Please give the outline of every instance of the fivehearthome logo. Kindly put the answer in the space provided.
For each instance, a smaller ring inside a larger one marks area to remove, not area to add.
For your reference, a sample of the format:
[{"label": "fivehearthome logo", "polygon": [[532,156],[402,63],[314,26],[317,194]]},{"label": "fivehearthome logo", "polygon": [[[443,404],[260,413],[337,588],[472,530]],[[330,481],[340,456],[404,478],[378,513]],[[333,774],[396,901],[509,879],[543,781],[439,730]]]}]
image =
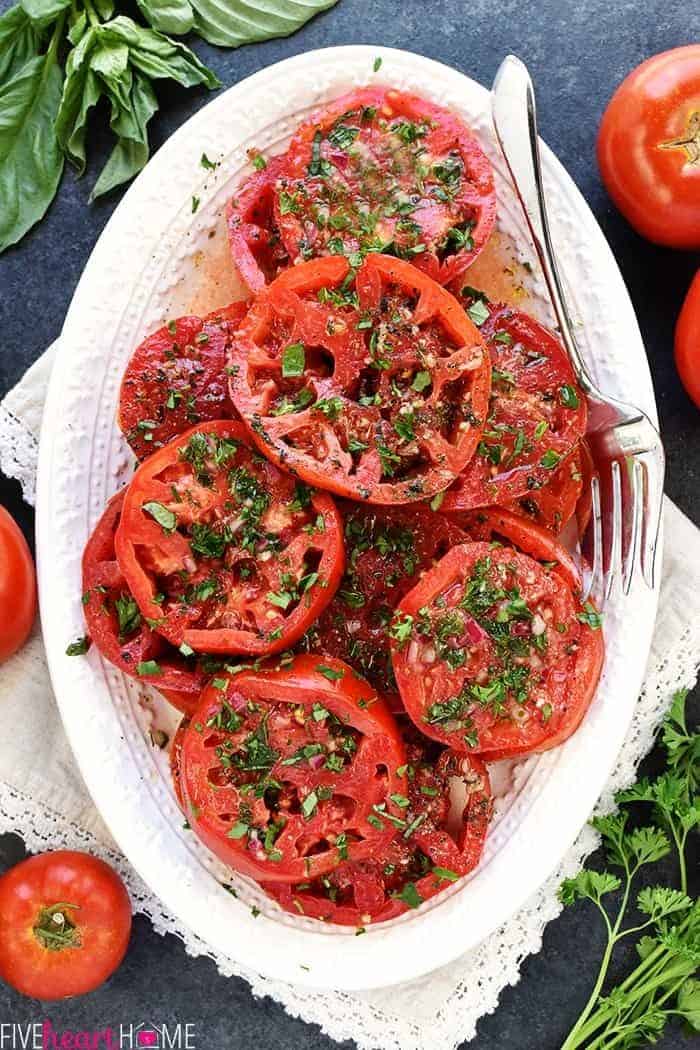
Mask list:
[{"label": "fivehearthome logo", "polygon": [[127,1023],[89,1030],[57,1029],[50,1020],[24,1023],[0,1023],[0,1050],[198,1050],[193,1023],[157,1024],[149,1022]]}]

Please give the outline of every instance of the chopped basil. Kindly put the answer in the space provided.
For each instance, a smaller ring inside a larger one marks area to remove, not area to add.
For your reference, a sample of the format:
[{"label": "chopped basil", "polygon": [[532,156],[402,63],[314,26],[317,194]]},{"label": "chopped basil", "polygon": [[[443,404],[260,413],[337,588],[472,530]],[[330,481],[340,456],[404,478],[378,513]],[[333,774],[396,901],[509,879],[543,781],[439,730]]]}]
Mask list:
[{"label": "chopped basil", "polygon": [[571,409],[575,409],[579,407],[580,402],[575,389],[570,385],[564,385],[560,388],[559,393],[560,401],[563,406]]},{"label": "chopped basil", "polygon": [[136,671],[139,676],[155,676],[161,673],[160,665],[154,660],[147,660],[139,663],[136,667]]},{"label": "chopped basil", "polygon": [[161,527],[166,532],[173,532],[177,524],[177,518],[173,511],[158,502],[150,501],[142,505],[142,510],[151,516]]},{"label": "chopped basil", "polygon": [[379,70],[382,64],[382,58],[380,57],[376,57],[373,64],[373,71],[376,72]]},{"label": "chopped basil", "polygon": [[202,153],[200,160],[201,166],[207,170],[213,170],[217,167],[217,163],[210,161],[206,154],[207,153]]},{"label": "chopped basil", "polygon": [[407,797],[400,794],[393,793],[389,797],[394,803],[401,808],[406,808],[410,805],[410,801]]},{"label": "chopped basil", "polygon": [[350,147],[357,137],[359,133],[359,128],[341,123],[337,123],[327,135],[328,142],[337,149],[345,151]]},{"label": "chopped basil", "polygon": [[119,628],[119,637],[121,641],[136,630],[141,625],[141,615],[136,602],[129,594],[121,594],[115,601],[115,608],[117,613]]},{"label": "chopped basil", "polygon": [[320,664],[316,666],[316,670],[329,680],[332,681],[338,680],[343,678],[345,673],[344,670],[337,670],[328,666]]},{"label": "chopped basil", "polygon": [[460,876],[455,872],[450,869],[438,866],[437,866],[432,869],[432,873],[442,880],[453,882],[458,880]]},{"label": "chopped basil", "polygon": [[284,350],[282,356],[282,377],[287,378],[298,377],[303,374],[305,367],[305,349],[304,344],[300,342],[296,342],[288,345]]},{"label": "chopped basil", "polygon": [[599,629],[602,625],[603,619],[602,615],[596,611],[593,605],[588,601],[584,606],[584,611],[577,614],[577,619],[591,628],[595,630]]},{"label": "chopped basil", "polygon": [[413,882],[408,882],[402,889],[400,893],[391,895],[397,899],[401,900],[411,908],[416,908],[424,901],[416,886]]},{"label": "chopped basil", "polygon": [[467,308],[467,312],[470,318],[477,327],[483,325],[490,315],[490,313],[486,305],[482,299],[478,299]]},{"label": "chopped basil", "polygon": [[416,373],[411,385],[413,390],[417,392],[421,392],[431,385],[432,382],[431,373],[425,370],[421,370]]},{"label": "chopped basil", "polygon": [[335,396],[330,398],[317,400],[313,407],[317,410],[321,412],[330,420],[335,420],[339,415],[343,408],[343,402],[340,397]]},{"label": "chopped basil", "polygon": [[66,655],[72,656],[85,654],[89,650],[91,642],[88,636],[82,636],[67,646],[66,651]]},{"label": "chopped basil", "polygon": [[249,832],[249,825],[242,821],[237,821],[227,833],[227,837],[234,840],[243,838]]},{"label": "chopped basil", "polygon": [[554,449],[548,449],[543,455],[540,460],[540,465],[547,469],[552,469],[556,467],[562,457]]},{"label": "chopped basil", "polygon": [[318,804],[319,798],[316,791],[312,790],[304,799],[301,804],[301,810],[305,819],[310,819]]}]

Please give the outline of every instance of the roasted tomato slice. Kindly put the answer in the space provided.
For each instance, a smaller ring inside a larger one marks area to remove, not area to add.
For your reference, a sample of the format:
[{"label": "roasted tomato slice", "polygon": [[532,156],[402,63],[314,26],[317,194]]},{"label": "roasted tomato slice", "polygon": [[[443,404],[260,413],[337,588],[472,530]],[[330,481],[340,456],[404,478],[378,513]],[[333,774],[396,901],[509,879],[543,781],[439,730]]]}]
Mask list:
[{"label": "roasted tomato slice", "polygon": [[586,408],[584,396],[576,384],[571,366],[561,344],[551,333],[526,313],[506,306],[488,304],[482,299],[474,299],[470,308],[472,317],[482,321],[480,330],[488,345],[492,364],[492,391],[488,418],[475,455],[453,487],[446,493],[441,509],[448,512],[497,503],[508,504],[517,499],[531,496],[553,479],[553,473],[571,451],[586,429]]},{"label": "roasted tomato slice", "polygon": [[[562,573],[511,547],[478,541],[453,548],[398,605],[394,633],[400,628],[403,639],[391,641],[394,672],[406,711],[420,730],[460,751],[472,751],[490,760],[545,749],[563,741],[579,726],[597,684],[603,657],[600,618],[591,605],[580,607]],[[535,528],[522,519],[515,519],[523,529]]]},{"label": "roasted tomato slice", "polygon": [[119,524],[125,494],[124,490],[112,497],[89,539],[83,555],[83,598],[84,614],[89,636],[101,654],[124,673],[158,689],[180,710],[187,712],[194,710],[207,677],[199,662],[192,657],[187,658],[152,629],[144,619],[116,560],[115,547],[115,534]]},{"label": "roasted tomato slice", "polygon": [[[416,734],[407,744],[408,761],[403,773],[402,793],[396,796],[400,801],[405,828],[392,841],[383,853],[365,861],[346,860],[329,874],[294,885],[265,884],[264,888],[288,911],[332,923],[362,927],[391,919],[423,903],[474,869],[479,862],[493,806],[487,769],[478,758],[438,748]],[[455,782],[460,782],[458,817],[453,814],[452,793]]]},{"label": "roasted tomato slice", "polygon": [[276,194],[275,211],[284,244],[292,261],[330,254],[345,254],[354,262],[368,252],[392,253],[415,264],[443,284],[458,280],[488,240],[495,221],[496,203],[492,169],[475,136],[455,115],[416,96],[380,88],[367,88],[345,95],[312,117],[294,136]]},{"label": "roasted tomato slice", "polygon": [[247,304],[236,302],[205,317],[186,316],[170,322],[148,337],[136,348],[127,365],[121,384],[117,423],[138,459],[143,459],[194,424],[233,416],[225,373],[227,349],[233,329],[245,315]]},{"label": "roasted tomato slice", "polygon": [[116,539],[117,558],[141,613],[156,631],[186,652],[268,654],[295,643],[331,600],[343,573],[342,520],[332,500],[326,493],[315,493],[282,473],[247,445],[247,433],[241,423],[217,421],[191,429],[141,464],[129,486]]},{"label": "roasted tomato slice", "polygon": [[189,821],[199,838],[224,862],[243,874],[272,881],[296,882],[328,873],[344,859],[365,859],[385,848],[404,823],[400,806],[393,798],[401,789],[400,771],[407,759],[396,723],[379,696],[341,661],[301,655],[282,667],[214,678],[185,734],[180,761],[180,778]]},{"label": "roasted tomato slice", "polygon": [[293,267],[279,276],[259,296],[235,335],[230,361],[232,399],[264,454],[310,483],[348,497],[382,504],[411,502],[442,492],[463,469],[476,449],[488,406],[490,371],[488,355],[479,333],[453,295],[408,263],[385,256],[369,255],[354,278],[344,258],[325,258]]},{"label": "roasted tomato slice", "polygon": [[263,168],[247,178],[228,204],[226,215],[229,243],[233,261],[243,279],[252,293],[257,293],[283,269],[289,262],[274,216],[274,188],[286,160],[284,155],[269,159]]},{"label": "roasted tomato slice", "polygon": [[391,665],[388,631],[396,604],[414,585],[425,570],[433,566],[451,547],[464,542],[468,538],[462,529],[445,517],[420,506],[370,507],[346,503],[339,506],[345,522],[346,573],[333,600],[316,623],[310,627],[299,645],[314,652],[324,652],[344,660],[358,670],[388,701],[394,710],[401,708]]}]

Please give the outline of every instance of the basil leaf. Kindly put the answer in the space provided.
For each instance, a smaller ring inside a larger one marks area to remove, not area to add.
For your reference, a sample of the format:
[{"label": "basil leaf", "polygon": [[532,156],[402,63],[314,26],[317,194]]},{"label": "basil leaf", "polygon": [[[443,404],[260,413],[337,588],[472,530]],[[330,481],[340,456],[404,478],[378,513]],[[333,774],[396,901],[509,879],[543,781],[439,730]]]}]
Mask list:
[{"label": "basil leaf", "polygon": [[157,31],[139,26],[132,19],[120,15],[100,28],[101,38],[107,42],[123,43],[128,46],[131,66],[151,79],[170,78],[187,87],[203,84],[211,89],[221,86],[217,76],[200,61],[191,49],[166,37]]},{"label": "basil leaf", "polygon": [[162,32],[184,35],[191,30],[194,22],[194,15],[190,3],[186,0],[137,0],[138,6],[144,16],[153,28]]},{"label": "basil leaf", "polygon": [[71,0],[20,0],[21,6],[29,18],[35,23],[42,25],[46,25],[54,21],[62,11],[71,5]]},{"label": "basil leaf", "polygon": [[76,46],[81,40],[88,28],[88,20],[84,11],[79,14],[71,14],[70,27],[67,36],[70,43]]},{"label": "basil leaf", "polygon": [[113,0],[93,0],[94,6],[103,22],[109,20],[112,16],[114,12],[114,5]]},{"label": "basil leaf", "polygon": [[95,106],[103,92],[103,87],[94,71],[90,67],[90,55],[98,38],[96,29],[90,28],[83,36],[68,58],[66,65],[66,77],[55,126],[58,140],[68,159],[77,169],[79,175],[84,172],[86,163],[85,142],[88,115],[91,108]]},{"label": "basil leaf", "polygon": [[63,74],[56,61],[57,35],[46,54],[30,59],[12,78],[0,87],[0,232],[0,251],[17,242],[44,215],[55,195],[63,170],[64,159],[55,133],[54,124],[61,97]]},{"label": "basil leaf", "polygon": [[131,91],[126,99],[112,97],[112,113],[109,125],[119,138],[90,195],[90,202],[128,181],[144,167],[148,159],[149,153],[146,125],[159,106],[149,81],[137,74],[132,80]]},{"label": "basil leaf", "polygon": [[15,5],[0,16],[0,85],[15,75],[30,58],[36,57],[38,51],[40,32],[33,24],[24,9],[19,5]]},{"label": "basil leaf", "polygon": [[219,46],[236,47],[253,42],[291,35],[316,14],[333,6],[338,0],[190,0],[194,11],[194,30],[208,42]]}]

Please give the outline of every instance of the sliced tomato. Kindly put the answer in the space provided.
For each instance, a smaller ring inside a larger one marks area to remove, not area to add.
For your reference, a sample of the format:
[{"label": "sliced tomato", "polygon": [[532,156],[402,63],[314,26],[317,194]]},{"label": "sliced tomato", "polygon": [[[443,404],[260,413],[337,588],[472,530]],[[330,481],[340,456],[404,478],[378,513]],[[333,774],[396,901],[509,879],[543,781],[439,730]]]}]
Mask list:
[{"label": "sliced tomato", "polygon": [[311,651],[326,653],[346,661],[360,672],[387,700],[394,711],[401,708],[391,665],[388,631],[396,604],[414,585],[425,570],[429,568],[451,548],[467,539],[465,532],[446,517],[419,506],[370,507],[348,503],[339,505],[345,524],[346,571],[335,597],[316,623],[310,627],[300,645]]},{"label": "sliced tomato", "polygon": [[[365,861],[345,861],[329,874],[297,884],[265,884],[264,888],[285,910],[331,923],[361,927],[394,918],[428,900],[474,869],[480,860],[493,806],[487,769],[479,759],[447,749],[438,754],[426,740],[415,736],[407,745],[408,762],[404,771],[403,793],[399,795],[405,827],[403,833],[396,836],[383,853]],[[451,798],[455,780],[461,783],[459,813],[455,820]]]},{"label": "sliced tomato", "polygon": [[382,699],[348,667],[339,661],[312,656],[300,656],[275,668],[247,671],[214,679],[185,733],[181,754],[181,785],[191,826],[201,840],[224,862],[243,874],[272,881],[296,882],[328,873],[344,859],[366,859],[387,846],[403,823],[400,806],[390,797],[401,790],[400,768],[405,764],[405,753],[398,728]]},{"label": "sliced tomato", "polygon": [[348,497],[380,504],[413,502],[440,493],[462,471],[476,449],[487,410],[490,381],[489,359],[479,333],[453,295],[408,263],[382,255],[370,255],[353,277],[345,258],[325,258],[301,264],[283,273],[259,296],[235,335],[230,361],[232,399],[260,448],[272,459],[310,483]]},{"label": "sliced tomato", "polygon": [[384,88],[365,88],[345,95],[313,116],[294,136],[275,196],[275,216],[291,261],[329,254],[344,254],[354,262],[368,252],[392,253],[413,263],[444,285],[458,279],[482,249],[493,229],[497,209],[492,169],[474,134],[452,113],[416,96]]},{"label": "sliced tomato", "polygon": [[169,755],[170,770],[176,799],[181,809],[185,811],[185,802],[182,789],[181,777],[182,767],[182,749],[186,733],[191,721],[188,717],[184,717],[179,724],[170,746]]},{"label": "sliced tomato", "polygon": [[117,422],[138,460],[143,459],[194,424],[222,418],[231,418],[234,414],[229,398],[225,372],[226,354],[232,331],[246,314],[247,303],[236,302],[205,317],[186,316],[170,322],[148,337],[136,348],[127,365],[121,384]]},{"label": "sliced tomato", "polygon": [[92,533],[84,550],[82,568],[84,614],[89,636],[101,654],[122,672],[160,690],[173,705],[184,712],[193,711],[208,676],[195,658],[186,658],[150,627],[142,615],[116,559],[115,548],[115,535],[120,520],[125,494],[124,489],[111,499]]},{"label": "sliced tomato", "polygon": [[508,306],[489,304],[482,299],[472,299],[471,315],[482,321],[480,330],[488,345],[492,366],[492,388],[489,414],[476,454],[445,496],[441,509],[448,512],[493,504],[510,504],[517,499],[531,497],[552,481],[554,472],[573,449],[585,430],[587,413],[584,395],[576,384],[570,363],[560,342],[531,316]]},{"label": "sliced tomato", "polygon": [[246,179],[228,204],[226,214],[229,243],[233,261],[243,279],[252,293],[257,293],[283,269],[290,263],[274,216],[274,194],[276,182],[285,164],[286,154],[268,160],[262,170],[257,171]]},{"label": "sliced tomato", "polygon": [[582,443],[579,443],[569,455],[559,463],[552,474],[551,480],[544,486],[505,505],[505,509],[509,510],[532,521],[555,534],[559,533],[577,512],[577,507],[583,503],[583,491],[584,483]]},{"label": "sliced tomato", "polygon": [[[547,749],[563,741],[577,728],[593,696],[602,665],[603,649],[599,616],[591,605],[583,609],[557,566],[545,565],[512,547],[477,541],[453,548],[399,604],[391,652],[395,675],[407,713],[422,732],[460,751],[471,751],[489,760]],[[531,532],[535,527],[521,519],[509,516],[518,528]]]},{"label": "sliced tomato", "polygon": [[248,446],[246,430],[240,422],[215,421],[186,432],[140,465],[128,489],[115,542],[118,561],[141,613],[158,633],[186,652],[269,654],[293,645],[331,600],[343,573],[342,520],[331,498],[296,483]]},{"label": "sliced tomato", "polygon": [[454,520],[474,539],[513,546],[558,574],[576,596],[580,592],[582,583],[580,570],[571,553],[554,537],[550,531],[518,514],[503,508],[491,507],[453,516]]}]

